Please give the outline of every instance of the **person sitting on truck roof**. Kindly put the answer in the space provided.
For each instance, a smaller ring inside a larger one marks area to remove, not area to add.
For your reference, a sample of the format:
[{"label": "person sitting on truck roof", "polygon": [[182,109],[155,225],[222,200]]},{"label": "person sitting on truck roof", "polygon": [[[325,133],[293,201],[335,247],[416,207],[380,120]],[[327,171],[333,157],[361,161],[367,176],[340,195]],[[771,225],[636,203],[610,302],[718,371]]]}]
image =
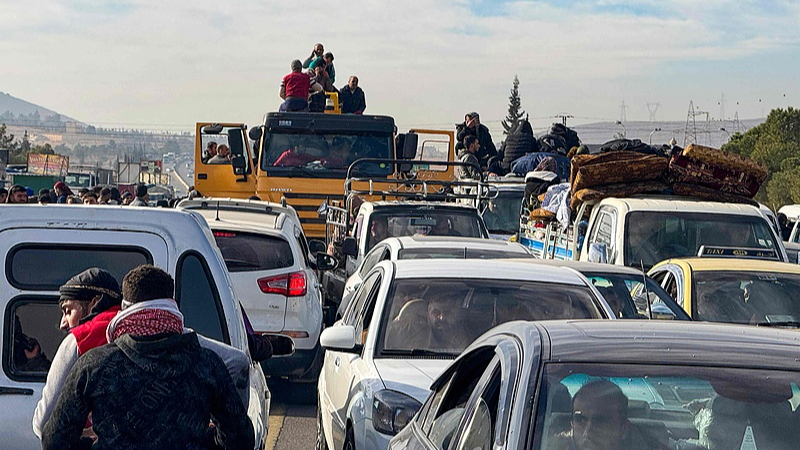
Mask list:
[{"label": "person sitting on truck roof", "polygon": [[336,90],[332,83],[326,70],[327,66],[323,58],[313,62],[313,67],[309,72],[311,76],[312,84],[315,82],[319,84],[322,88],[322,89],[311,94],[309,101],[309,112],[323,112],[324,114],[326,103],[326,92],[335,92]]},{"label": "person sitting on truck roof", "polygon": [[302,64],[302,68],[310,68],[311,64],[318,59],[324,57],[324,47],[322,43],[316,43],[314,46],[310,55]]},{"label": "person sitting on truck roof", "polygon": [[28,197],[27,190],[25,187],[18,185],[13,185],[9,191],[6,201],[6,203],[19,204],[26,204],[28,201]]},{"label": "person sitting on truck roof", "polygon": [[459,151],[458,156],[461,163],[471,163],[478,167],[469,166],[463,167],[460,166],[456,168],[457,175],[459,179],[481,179],[480,163],[475,155],[480,150],[480,143],[476,136],[469,135],[464,138],[464,147]]},{"label": "person sitting on truck roof", "polygon": [[230,150],[228,146],[224,144],[218,146],[216,155],[208,160],[206,164],[231,164],[230,155]]},{"label": "person sitting on truck roof", "polygon": [[322,56],[326,63],[326,72],[328,73],[331,83],[335,83],[335,71],[333,63],[334,56],[331,52],[327,52]]},{"label": "person sitting on truck roof", "polygon": [[366,104],[364,91],[358,86],[359,80],[357,76],[351,76],[349,79],[348,84],[342,87],[339,93],[339,100],[342,105],[341,110],[342,114],[363,114],[366,108]]},{"label": "person sitting on truck roof", "polygon": [[488,128],[484,125],[480,123],[480,118],[478,113],[473,111],[465,115],[465,121],[456,125],[457,133],[456,137],[458,142],[456,146],[456,150],[460,150],[463,146],[464,138],[468,135],[473,135],[477,137],[480,143],[480,149],[476,156],[480,162],[482,170],[486,169],[489,159],[497,155],[497,151]]},{"label": "person sitting on truck roof", "polygon": [[279,111],[285,112],[302,111],[308,111],[308,99],[310,90],[316,92],[322,88],[316,83],[312,83],[311,78],[308,74],[302,72],[302,63],[298,60],[292,60],[291,67],[292,72],[283,77],[280,89],[280,97],[285,101],[279,106]]}]

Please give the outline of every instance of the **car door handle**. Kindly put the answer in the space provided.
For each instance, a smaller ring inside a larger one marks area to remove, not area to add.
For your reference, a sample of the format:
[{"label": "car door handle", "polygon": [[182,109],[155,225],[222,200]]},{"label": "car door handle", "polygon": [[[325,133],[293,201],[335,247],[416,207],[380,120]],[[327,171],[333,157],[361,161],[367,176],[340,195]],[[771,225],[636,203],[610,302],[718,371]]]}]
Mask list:
[{"label": "car door handle", "polygon": [[0,387],[0,395],[33,395],[34,392],[33,389],[26,388],[4,387]]},{"label": "car door handle", "polygon": [[340,357],[337,356],[334,361],[334,366],[338,368],[340,365]]}]

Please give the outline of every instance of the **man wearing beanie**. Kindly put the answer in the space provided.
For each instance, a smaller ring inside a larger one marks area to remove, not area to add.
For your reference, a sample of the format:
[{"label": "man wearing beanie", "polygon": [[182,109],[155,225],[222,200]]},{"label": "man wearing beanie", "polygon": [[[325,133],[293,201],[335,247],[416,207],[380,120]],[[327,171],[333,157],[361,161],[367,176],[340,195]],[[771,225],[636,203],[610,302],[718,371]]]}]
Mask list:
[{"label": "man wearing beanie", "polygon": [[302,63],[298,60],[292,60],[291,67],[292,72],[283,77],[280,89],[280,97],[285,101],[279,106],[279,111],[285,112],[300,111],[308,111],[308,102],[309,92],[313,89],[314,93],[323,89],[318,83],[313,82],[309,74],[302,72]]},{"label": "man wearing beanie", "polygon": [[[108,325],[106,336],[109,344],[82,355],[67,377],[51,418],[45,423],[42,439],[43,449],[83,448],[82,435],[87,416],[92,413],[93,429],[97,437],[95,448],[110,448],[201,449],[216,446],[226,449],[254,448],[254,431],[233,382],[222,360],[212,351],[201,347],[195,332],[185,332],[182,315],[173,299],[174,281],[169,274],[153,266],[145,265],[132,270],[123,278],[122,289],[124,301],[121,310]],[[215,427],[209,427],[212,417]]]},{"label": "man wearing beanie", "polygon": [[89,350],[107,343],[106,329],[112,318],[119,312],[122,296],[119,286],[113,275],[101,268],[90,268],[69,279],[59,290],[60,294],[59,305],[63,314],[59,328],[69,332],[60,345],[52,362],[40,400],[37,405],[32,422],[35,434],[40,437],[42,429],[52,413],[68,373],[80,356]]}]

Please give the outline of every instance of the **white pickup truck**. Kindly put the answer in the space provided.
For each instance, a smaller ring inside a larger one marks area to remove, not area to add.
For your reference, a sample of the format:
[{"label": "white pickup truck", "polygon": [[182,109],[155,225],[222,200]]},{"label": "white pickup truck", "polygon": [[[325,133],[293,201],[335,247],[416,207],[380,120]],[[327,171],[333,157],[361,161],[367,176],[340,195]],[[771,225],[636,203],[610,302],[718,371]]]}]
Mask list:
[{"label": "white pickup truck", "polygon": [[661,260],[677,257],[697,256],[703,246],[746,248],[774,251],[780,261],[788,261],[785,247],[761,208],[745,204],[714,202],[675,196],[650,196],[652,197],[606,198],[596,202],[582,204],[568,227],[564,228],[557,222],[542,222],[522,215],[519,240],[541,258],[604,262],[648,269]]}]

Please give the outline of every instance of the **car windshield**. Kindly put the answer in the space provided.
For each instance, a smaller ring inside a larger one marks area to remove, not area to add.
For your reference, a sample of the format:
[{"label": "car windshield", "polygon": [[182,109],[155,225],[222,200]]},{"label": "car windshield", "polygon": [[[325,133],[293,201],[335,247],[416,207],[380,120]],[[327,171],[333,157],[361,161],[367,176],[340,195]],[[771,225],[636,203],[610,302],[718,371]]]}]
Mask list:
[{"label": "car windshield", "polygon": [[800,274],[767,272],[729,271],[696,271],[693,275],[693,317],[698,320],[721,322],[770,325],[791,322],[800,322]]},{"label": "car windshield", "polygon": [[780,255],[770,224],[764,218],[739,215],[700,213],[685,213],[660,211],[646,212],[639,211],[628,214],[625,231],[625,265],[638,268],[649,269],[656,263],[669,258],[697,256],[701,246],[712,246],[767,249],[774,250]]},{"label": "car windshield", "polygon": [[421,235],[477,237],[485,237],[482,221],[477,211],[464,208],[416,209],[395,209],[390,211],[370,214],[366,252],[370,250],[375,244],[389,237]]},{"label": "car windshield", "polygon": [[490,328],[505,322],[517,320],[586,319],[603,317],[588,287],[550,283],[514,280],[478,279],[399,279],[394,282],[389,293],[382,320],[378,351],[380,355],[411,355],[425,351],[437,351],[454,356],[460,353],[471,342]]},{"label": "car windshield", "polygon": [[513,234],[517,232],[519,228],[520,211],[524,190],[519,190],[511,191],[507,190],[500,192],[496,198],[487,200],[486,207],[482,214],[488,230],[490,233],[503,234]]},{"label": "car windshield", "polygon": [[800,401],[800,373],[774,370],[734,369],[724,367],[639,365],[564,364],[552,363],[546,365],[538,399],[533,449],[669,449],[688,450],[791,449],[797,447],[796,407]]},{"label": "car windshield", "polygon": [[[643,319],[643,318],[688,320],[689,318],[681,309],[679,305],[656,283],[651,279],[642,275],[598,273],[583,273],[590,280],[607,302],[618,317],[624,319]],[[648,281],[645,290],[644,280]]]},{"label": "car windshield", "polygon": [[[375,133],[359,133],[345,134],[341,132],[331,133],[310,133],[302,134],[293,129],[291,133],[271,132],[266,137],[266,147],[261,159],[262,169],[278,176],[296,176],[326,178],[345,178],[348,166],[358,159],[365,158],[392,158],[394,145],[391,135]],[[369,163],[357,166],[361,170],[355,171],[356,176],[389,176],[393,171],[392,164]]]},{"label": "car windshield", "polygon": [[492,259],[515,258],[530,256],[531,255],[523,251],[492,250],[488,249],[460,248],[415,248],[411,249],[403,249],[398,252],[398,259],[404,260],[407,259]]}]

